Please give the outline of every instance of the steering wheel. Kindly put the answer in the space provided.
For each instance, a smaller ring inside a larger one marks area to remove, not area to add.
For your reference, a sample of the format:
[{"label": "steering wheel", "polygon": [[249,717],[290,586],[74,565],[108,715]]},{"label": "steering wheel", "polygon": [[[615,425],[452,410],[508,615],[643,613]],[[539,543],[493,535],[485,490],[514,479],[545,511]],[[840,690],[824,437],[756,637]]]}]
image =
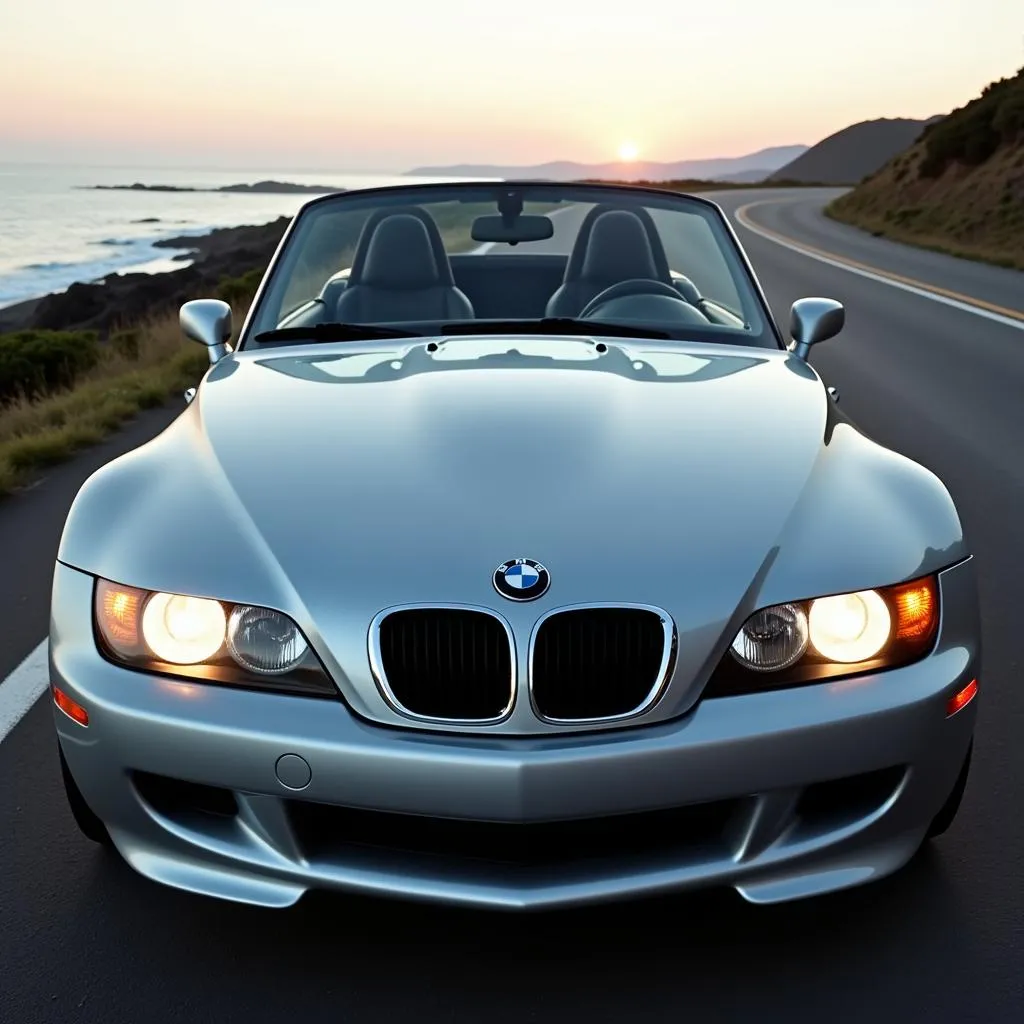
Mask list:
[{"label": "steering wheel", "polygon": [[685,299],[676,288],[661,281],[650,279],[637,278],[621,281],[603,290],[588,302],[579,315],[579,319],[585,319],[590,316],[602,306],[615,299],[638,295],[655,295],[669,297],[685,303]]}]

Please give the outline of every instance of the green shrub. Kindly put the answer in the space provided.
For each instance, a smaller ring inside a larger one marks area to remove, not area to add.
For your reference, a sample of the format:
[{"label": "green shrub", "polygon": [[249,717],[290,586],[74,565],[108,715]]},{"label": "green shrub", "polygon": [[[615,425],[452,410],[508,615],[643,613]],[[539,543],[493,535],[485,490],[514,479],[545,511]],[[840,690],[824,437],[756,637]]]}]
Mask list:
[{"label": "green shrub", "polygon": [[265,273],[264,269],[257,268],[249,271],[240,276],[231,278],[223,278],[220,282],[217,289],[217,297],[233,306],[244,306],[250,303]]},{"label": "green shrub", "polygon": [[1012,142],[1024,129],[1024,69],[1013,78],[1000,80],[987,86],[980,97],[932,125],[922,135],[926,152],[919,171],[924,178],[939,177],[951,163],[957,162],[972,166],[980,165],[989,159],[1002,144]]},{"label": "green shrub", "polygon": [[921,216],[924,210],[920,207],[903,207],[893,211],[887,211],[886,219],[890,219],[890,214],[893,221],[898,224],[904,224]]},{"label": "green shrub", "polygon": [[1003,139],[1007,141],[1012,141],[1024,135],[1024,88],[1019,93],[1007,97],[1000,106],[993,119],[993,126]]},{"label": "green shrub", "polygon": [[140,348],[140,335],[138,329],[125,329],[114,332],[110,335],[109,342],[111,346],[122,358],[134,361],[139,358]]},{"label": "green shrub", "polygon": [[0,336],[0,404],[23,398],[38,398],[70,387],[87,372],[96,366],[101,355],[96,332],[48,331],[18,331]]}]

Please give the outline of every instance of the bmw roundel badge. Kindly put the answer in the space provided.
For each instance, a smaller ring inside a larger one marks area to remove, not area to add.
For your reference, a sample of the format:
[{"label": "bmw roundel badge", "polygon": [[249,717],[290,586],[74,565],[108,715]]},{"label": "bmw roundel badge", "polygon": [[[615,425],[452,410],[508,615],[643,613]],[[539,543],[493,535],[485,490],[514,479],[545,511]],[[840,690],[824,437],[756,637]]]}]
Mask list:
[{"label": "bmw roundel badge", "polygon": [[494,588],[503,596],[514,601],[526,601],[538,598],[546,592],[550,584],[550,575],[545,567],[532,559],[518,558],[503,563],[495,571],[493,577]]}]

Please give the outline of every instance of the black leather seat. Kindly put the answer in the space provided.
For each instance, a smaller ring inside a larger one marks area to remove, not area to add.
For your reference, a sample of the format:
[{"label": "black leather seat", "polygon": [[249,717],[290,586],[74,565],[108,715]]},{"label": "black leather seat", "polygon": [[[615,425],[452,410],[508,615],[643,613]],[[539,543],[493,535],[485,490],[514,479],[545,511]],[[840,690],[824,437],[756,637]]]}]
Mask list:
[{"label": "black leather seat", "polygon": [[455,285],[450,265],[436,224],[423,211],[382,212],[368,221],[360,236],[347,285],[337,301],[336,319],[343,322],[373,322],[472,319],[475,313],[469,299]]},{"label": "black leather seat", "polygon": [[597,294],[610,286],[629,279],[644,278],[673,284],[663,246],[653,221],[646,210],[629,210],[607,205],[599,205],[590,210],[581,224],[573,250],[569,258],[562,284],[549,299],[546,312],[548,316],[576,317]]}]

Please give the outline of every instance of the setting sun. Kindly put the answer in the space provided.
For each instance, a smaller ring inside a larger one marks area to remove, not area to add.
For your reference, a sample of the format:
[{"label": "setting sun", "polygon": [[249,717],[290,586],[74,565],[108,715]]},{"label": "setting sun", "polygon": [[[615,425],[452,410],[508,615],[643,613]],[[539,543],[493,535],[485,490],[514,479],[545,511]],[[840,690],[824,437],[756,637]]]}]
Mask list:
[{"label": "setting sun", "polygon": [[638,155],[638,150],[636,145],[631,142],[624,142],[619,146],[618,155],[620,160],[626,162],[634,161]]}]

